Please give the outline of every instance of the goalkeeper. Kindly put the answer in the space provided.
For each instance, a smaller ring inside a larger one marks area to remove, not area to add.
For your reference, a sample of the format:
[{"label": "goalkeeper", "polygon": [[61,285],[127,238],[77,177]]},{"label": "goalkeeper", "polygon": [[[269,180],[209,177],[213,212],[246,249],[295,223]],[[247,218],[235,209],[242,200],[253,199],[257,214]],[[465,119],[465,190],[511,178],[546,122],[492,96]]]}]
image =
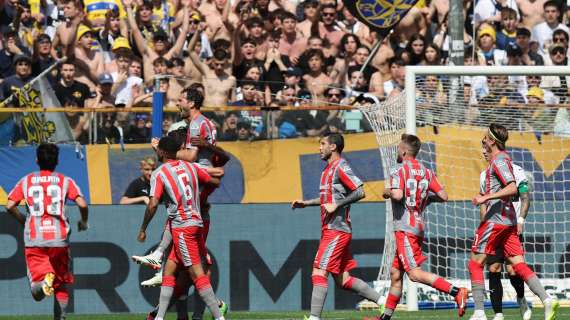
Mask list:
[{"label": "goalkeeper", "polygon": [[[489,256],[487,260],[490,295],[492,305],[495,316],[493,320],[503,320],[502,306],[503,290],[501,281],[502,275],[502,265],[506,262],[502,251],[498,250],[497,255]],[[529,185],[529,181],[523,169],[519,166],[513,163],[512,166],[518,193],[517,200],[513,199],[513,205],[515,209],[517,217],[517,233],[521,242],[523,242],[522,235],[524,223],[530,207]],[[524,280],[515,273],[511,264],[506,264],[510,282],[517,294],[517,302],[519,306],[523,320],[530,320],[532,315],[532,311],[529,307],[524,295]],[[480,177],[480,182],[483,189],[486,182],[486,174],[487,170],[482,170]],[[482,152],[486,162],[490,162],[491,158],[483,143]],[[481,220],[483,221],[487,208],[485,204],[480,205],[480,212]]]}]

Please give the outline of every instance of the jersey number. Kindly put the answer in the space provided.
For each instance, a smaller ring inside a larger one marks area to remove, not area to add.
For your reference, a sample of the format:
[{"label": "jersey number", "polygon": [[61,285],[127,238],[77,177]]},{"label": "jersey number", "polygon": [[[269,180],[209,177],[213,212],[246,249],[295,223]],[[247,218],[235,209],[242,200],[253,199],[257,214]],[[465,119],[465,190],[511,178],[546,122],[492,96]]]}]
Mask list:
[{"label": "jersey number", "polygon": [[183,188],[184,194],[183,200],[186,200],[187,206],[193,207],[192,206],[192,197],[193,199],[192,193],[192,189],[190,186],[190,180],[188,174],[184,173],[180,173],[178,176],[179,183],[181,184]]},{"label": "jersey number", "polygon": [[44,191],[43,187],[39,186],[31,186],[28,192],[32,199],[32,204],[29,206],[30,214],[34,216],[41,216],[46,212],[43,210],[47,209],[48,214],[56,216],[62,214],[61,208],[62,192],[60,187],[56,185],[49,185],[46,189],[46,194],[51,200],[51,204],[46,207],[44,201]]},{"label": "jersey number", "polygon": [[409,194],[406,198],[406,205],[409,207],[416,207],[417,203],[416,199],[418,191],[420,194],[420,199],[424,199],[427,194],[429,184],[427,180],[425,179],[420,180],[419,183],[414,179],[408,179],[406,182],[406,187]]}]

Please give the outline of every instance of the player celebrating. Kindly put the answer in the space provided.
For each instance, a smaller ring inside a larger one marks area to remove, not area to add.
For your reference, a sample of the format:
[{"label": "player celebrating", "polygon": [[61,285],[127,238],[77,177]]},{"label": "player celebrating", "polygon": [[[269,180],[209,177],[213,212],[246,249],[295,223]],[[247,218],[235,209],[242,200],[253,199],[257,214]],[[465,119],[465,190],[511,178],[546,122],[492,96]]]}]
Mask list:
[{"label": "player celebrating", "polygon": [[[403,276],[404,271],[411,281],[418,282],[428,285],[440,291],[454,296],[458,307],[458,313],[460,317],[464,315],[468,296],[468,289],[456,287],[441,277],[429,272],[423,271],[420,266],[427,259],[422,253],[422,246],[424,230],[424,223],[422,213],[429,201],[447,201],[448,195],[438,181],[434,173],[423,165],[416,159],[421,147],[421,141],[416,135],[403,134],[397,150],[397,162],[401,164],[390,176],[390,189],[386,189],[383,194],[384,199],[392,199],[396,245],[396,253],[391,270],[391,284],[385,306],[385,310],[380,320],[390,320],[402,294]],[[433,192],[436,196],[428,198],[428,192]]]},{"label": "player celebrating", "polygon": [[[189,118],[189,125],[186,136],[185,148],[177,151],[176,159],[192,162],[196,161],[200,164],[211,169],[215,160],[219,159],[216,164],[222,166],[229,160],[225,153],[215,146],[216,140],[216,131],[214,126],[207,118],[202,115],[200,111],[204,98],[201,92],[194,88],[190,87],[183,90],[178,102],[178,106],[181,112],[181,116]],[[161,269],[162,258],[172,240],[170,233],[166,229],[162,239],[156,250],[145,256],[132,256],[133,260],[138,263],[149,266],[155,269]],[[206,210],[203,214],[203,219],[209,223],[209,214],[207,214],[210,204],[206,204],[207,196],[214,190],[209,187],[207,195],[203,196],[204,203],[202,204]],[[152,286],[157,282],[151,278],[145,285]],[[157,139],[153,139],[153,149],[157,147]]]},{"label": "player celebrating", "polygon": [[356,263],[353,259],[349,248],[352,235],[352,228],[349,213],[351,204],[365,197],[361,180],[355,176],[347,162],[341,155],[344,145],[344,140],[341,134],[330,134],[320,139],[320,149],[321,159],[327,162],[327,167],[323,170],[320,181],[320,197],[310,200],[294,200],[291,208],[304,208],[308,206],[321,206],[322,233],[318,251],[314,260],[312,276],[313,288],[311,303],[311,311],[310,320],[319,320],[327,294],[327,274],[332,273],[336,283],[345,290],[352,290],[367,299],[377,303],[381,296],[361,280],[350,275],[349,271],[356,267]]},{"label": "player celebrating", "polygon": [[176,154],[179,150],[180,143],[171,137],[165,137],[160,140],[158,147],[158,154],[163,164],[153,174],[151,178],[151,197],[145,215],[138,238],[142,243],[146,237],[146,229],[156,212],[160,198],[164,195],[167,200],[168,224],[173,240],[173,247],[165,267],[161,289],[158,312],[155,320],[163,320],[173,293],[175,282],[175,274],[178,265],[183,265],[194,284],[198,293],[209,309],[216,320],[224,319],[218,306],[219,302],[215,295],[211,286],[209,277],[205,274],[201,262],[206,259],[206,252],[203,234],[203,222],[200,212],[199,189],[200,184],[219,185],[219,179],[211,177],[207,172],[196,164],[176,159]]},{"label": "player celebrating", "polygon": [[[31,289],[32,297],[39,302],[47,296],[55,295],[54,308],[54,319],[65,319],[69,297],[67,286],[73,283],[73,275],[70,269],[70,263],[69,236],[71,232],[68,218],[65,212],[65,203],[67,199],[74,200],[80,211],[81,219],[78,223],[78,231],[88,230],[88,209],[87,204],[74,180],[54,171],[58,163],[59,148],[53,144],[41,144],[36,151],[37,161],[40,171],[29,174],[22,178],[8,196],[7,211],[24,226],[25,257]],[[28,213],[25,218],[18,210],[16,206],[23,200],[27,204]]]},{"label": "player celebrating", "polygon": [[[491,303],[495,314],[494,320],[503,320],[502,305],[503,290],[501,280],[501,273],[502,265],[506,262],[500,250],[496,255],[492,255],[488,257],[487,262],[489,273],[489,282]],[[517,201],[513,202],[517,216],[517,233],[522,244],[522,234],[524,223],[530,207],[529,186],[529,182],[523,169],[516,164],[512,163],[513,172],[517,187],[518,193]],[[524,295],[524,280],[516,275],[511,265],[507,263],[507,271],[511,284],[515,289],[517,295],[517,299],[523,320],[530,320],[532,315],[532,311],[529,307]],[[484,190],[486,185],[487,170],[481,171],[480,180],[481,190]],[[481,204],[480,208],[481,220],[483,222],[487,209],[486,204]],[[491,157],[487,151],[483,142],[482,152],[486,161],[490,163]]]},{"label": "player celebrating", "polygon": [[474,205],[486,204],[486,212],[483,220],[477,230],[472,247],[472,252],[468,267],[470,272],[473,299],[475,303],[475,311],[470,320],[487,319],[484,310],[485,288],[483,266],[487,259],[487,255],[496,255],[496,251],[501,249],[509,264],[511,264],[515,274],[522,278],[533,292],[541,299],[545,308],[545,320],[551,320],[556,319],[557,310],[559,306],[559,302],[548,295],[536,275],[524,261],[524,252],[517,234],[516,219],[516,213],[512,201],[512,197],[517,195],[517,187],[512,168],[512,162],[505,150],[508,133],[507,129],[503,126],[495,124],[491,124],[483,139],[486,150],[491,158],[486,173],[485,183],[477,196],[472,201]]}]

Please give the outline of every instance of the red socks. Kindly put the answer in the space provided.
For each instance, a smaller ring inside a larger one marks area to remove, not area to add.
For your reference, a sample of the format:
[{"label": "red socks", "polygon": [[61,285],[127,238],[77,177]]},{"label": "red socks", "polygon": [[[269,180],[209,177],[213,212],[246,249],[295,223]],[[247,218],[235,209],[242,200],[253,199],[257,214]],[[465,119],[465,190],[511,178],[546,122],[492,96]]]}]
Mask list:
[{"label": "red socks", "polygon": [[472,260],[470,260],[468,266],[470,274],[471,280],[472,282],[477,284],[484,285],[484,278],[483,267],[484,266],[479,263]]},{"label": "red socks", "polygon": [[525,262],[522,262],[517,264],[513,265],[513,269],[518,276],[522,278],[525,282],[529,279],[536,275],[535,274]]},{"label": "red socks", "polygon": [[313,275],[312,278],[312,282],[314,286],[318,286],[327,288],[328,286],[328,280],[326,277],[319,275]]},{"label": "red socks", "polygon": [[442,292],[449,294],[451,291],[452,286],[451,283],[440,277],[438,277],[434,282],[432,285],[432,287]]},{"label": "red socks", "polygon": [[163,276],[162,281],[162,286],[169,287],[175,287],[175,277],[173,276]]},{"label": "red socks", "polygon": [[355,278],[351,276],[342,284],[342,288],[346,290],[351,290],[355,279]]},{"label": "red socks", "polygon": [[396,296],[390,293],[389,293],[385,304],[385,308],[393,310],[395,310],[400,299],[400,296]]},{"label": "red socks", "polygon": [[209,277],[206,275],[202,275],[195,280],[195,286],[198,291],[201,291],[206,289],[211,288],[211,285]]}]

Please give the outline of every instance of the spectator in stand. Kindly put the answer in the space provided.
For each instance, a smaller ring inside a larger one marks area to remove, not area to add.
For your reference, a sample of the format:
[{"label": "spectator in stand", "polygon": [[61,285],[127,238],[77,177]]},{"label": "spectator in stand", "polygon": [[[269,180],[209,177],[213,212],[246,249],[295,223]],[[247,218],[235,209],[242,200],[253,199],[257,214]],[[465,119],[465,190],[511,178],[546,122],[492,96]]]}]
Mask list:
[{"label": "spectator in stand", "polygon": [[257,84],[255,80],[250,78],[246,78],[242,82],[241,87],[242,99],[236,101],[230,104],[232,106],[263,106],[264,99],[263,92],[259,91]]},{"label": "spectator in stand", "polygon": [[495,45],[496,39],[496,32],[494,28],[490,25],[486,24],[482,24],[478,32],[478,45],[477,56],[479,60],[479,65],[503,65],[506,61],[506,51],[497,49]]},{"label": "spectator in stand", "polygon": [[[29,81],[31,80],[31,60],[28,56],[22,55],[14,57],[15,74],[8,77],[0,84],[0,101],[4,107],[24,107],[19,105],[19,101],[17,94],[22,87]],[[11,113],[0,113],[0,145],[7,145],[14,141],[17,135],[17,128]]]},{"label": "spectator in stand", "polygon": [[209,107],[222,107],[227,105],[229,101],[234,99],[235,93],[236,78],[227,72],[226,70],[229,66],[230,55],[225,49],[215,49],[213,57],[208,65],[200,60],[199,56],[193,51],[198,39],[198,33],[195,33],[192,38],[189,45],[190,57],[193,63],[197,68],[202,76],[202,82],[205,86],[205,95],[204,106]]},{"label": "spectator in stand", "polygon": [[570,33],[570,31],[566,25],[560,23],[561,12],[557,1],[550,0],[545,2],[543,6],[544,10],[544,17],[545,21],[536,25],[532,29],[532,39],[537,41],[539,46],[539,52],[543,54],[547,53],[552,43],[552,35],[555,30],[560,29],[564,30],[565,32]]},{"label": "spectator in stand", "polygon": [[290,58],[293,65],[298,65],[300,55],[304,52],[307,45],[307,40],[302,34],[298,33],[296,28],[297,22],[297,18],[292,13],[288,12],[284,12],[282,16],[282,29],[283,35],[279,43],[279,50],[282,55],[286,55]]},{"label": "spectator in stand", "polygon": [[525,28],[518,28],[516,32],[516,41],[517,45],[522,49],[523,55],[522,60],[527,62],[527,65],[544,65],[544,61],[543,56],[539,54],[530,50],[530,42],[531,34],[529,30]]},{"label": "spectator in stand", "polygon": [[90,72],[89,76],[96,79],[104,72],[105,63],[104,62],[102,53],[92,45],[95,38],[95,31],[82,24],[77,29],[76,41],[71,45],[74,50],[74,55],[77,59],[86,63]]},{"label": "spectator in stand", "polygon": [[384,82],[384,92],[387,97],[393,95],[397,94],[403,91],[405,83],[405,62],[400,58],[391,58],[389,61],[389,66],[390,70],[391,78],[390,80]]},{"label": "spectator in stand", "polygon": [[116,95],[115,106],[120,107],[124,107],[128,105],[132,105],[135,97],[133,95],[133,87],[139,87],[139,88],[143,86],[142,71],[142,62],[139,57],[134,57],[129,64],[126,74],[122,67],[124,67],[123,63],[119,63],[120,68],[119,73],[113,85],[113,93]]},{"label": "spectator in stand", "polygon": [[518,20],[517,19],[517,12],[510,8],[503,8],[501,11],[501,19],[499,31],[496,36],[496,47],[501,50],[505,50],[510,43],[514,43],[516,40],[516,29]]},{"label": "spectator in stand", "polygon": [[252,127],[250,123],[247,119],[243,119],[237,122],[237,140],[240,141],[249,141],[253,140],[255,136],[252,132]]},{"label": "spectator in stand", "polygon": [[436,45],[432,43],[431,43],[426,46],[425,51],[425,65],[440,65],[442,64],[442,60],[440,48]]},{"label": "spectator in stand", "polygon": [[66,60],[60,64],[60,75],[61,79],[55,84],[54,89],[56,96],[61,103],[71,100],[75,100],[74,106],[82,108],[91,106],[92,101],[87,100],[93,97],[87,85],[79,81],[75,80],[76,74],[76,66],[74,60]]},{"label": "spectator in stand", "polygon": [[231,111],[227,113],[222,125],[220,140],[223,141],[233,141],[237,140],[237,126],[239,119],[239,113],[235,111]]},{"label": "spectator in stand", "polygon": [[4,79],[15,74],[15,69],[14,58],[19,55],[29,55],[29,51],[26,47],[22,45],[17,33],[17,32],[12,29],[10,29],[3,35],[2,48],[0,51],[0,78]]},{"label": "spectator in stand", "polygon": [[135,123],[129,129],[125,137],[125,143],[149,143],[151,136],[151,129],[152,125],[147,114],[137,114],[135,117]]},{"label": "spectator in stand", "polygon": [[99,78],[98,85],[96,91],[96,95],[92,107],[97,108],[103,108],[114,107],[116,98],[112,93],[113,79],[111,75],[107,73],[103,73]]},{"label": "spectator in stand", "polygon": [[[40,34],[34,41],[33,49],[32,62],[32,75],[35,77],[56,63],[56,59],[52,55],[52,43],[50,37],[46,34]],[[55,82],[57,74],[57,68],[54,68],[53,72],[49,73],[48,78],[51,82]]]},{"label": "spectator in stand", "polygon": [[[265,62],[256,58],[256,50],[257,44],[253,38],[249,37],[242,40],[238,50],[236,50],[236,56],[234,60],[233,69],[232,74],[238,79],[243,79],[246,75],[247,70],[252,66],[258,66],[261,71]],[[235,39],[236,47],[240,39]]]},{"label": "spectator in stand", "polygon": [[569,41],[569,34],[565,31],[561,29],[558,29],[553,32],[552,41],[553,45],[561,45],[568,49]]},{"label": "spectator in stand", "polygon": [[483,23],[486,23],[492,25],[498,25],[501,19],[501,10],[504,8],[510,8],[517,12],[517,21],[519,15],[517,1],[513,0],[478,0],[474,8],[474,14],[473,21],[476,27]]},{"label": "spectator in stand", "polygon": [[319,7],[320,5],[318,0],[306,0],[301,3],[303,10],[303,15],[305,19],[301,22],[297,24],[297,29],[300,34],[305,38],[309,38],[312,34],[312,29],[314,29],[314,25],[317,25],[320,34],[325,32],[323,22],[319,21]]},{"label": "spectator in stand", "polygon": [[153,156],[148,156],[143,158],[140,162],[140,169],[142,175],[131,182],[128,186],[124,194],[120,200],[120,204],[142,204],[146,205],[149,203],[150,191],[150,180],[152,173],[157,167],[157,162]]},{"label": "spectator in stand", "polygon": [[303,76],[303,79],[307,88],[311,93],[314,98],[318,99],[322,98],[325,88],[333,82],[331,78],[324,72],[324,55],[322,50],[314,49],[309,49],[307,53],[308,58],[309,72]]},{"label": "spectator in stand", "polygon": [[[113,62],[114,58],[113,54],[115,50],[120,47],[124,47],[131,49],[127,39],[128,37],[128,32],[126,23],[121,19],[121,15],[118,10],[108,10],[105,14],[105,19],[104,28],[101,29],[98,34],[98,38],[101,49],[104,53],[104,61],[106,65]],[[107,72],[113,72],[114,70],[106,68]],[[124,12],[123,12],[123,20],[126,16]],[[120,42],[116,44],[117,39]]]},{"label": "spectator in stand", "polygon": [[[90,128],[90,124],[92,119],[90,115],[81,112],[71,111],[71,110],[65,112],[67,120],[70,126],[74,140],[82,144],[87,144],[89,140],[88,131]],[[79,104],[79,100],[71,97],[65,97],[62,103],[62,107],[69,109],[77,109],[82,107]]]},{"label": "spectator in stand", "polygon": [[416,65],[425,64],[425,48],[426,42],[424,37],[420,34],[414,34],[409,40],[404,52],[406,56],[402,55],[402,56],[407,63],[407,65]]},{"label": "spectator in stand", "polygon": [[155,74],[153,71],[152,64],[157,58],[161,57],[167,60],[180,55],[189,29],[189,14],[188,7],[183,7],[184,17],[182,25],[179,30],[179,34],[171,48],[168,39],[170,38],[164,29],[157,29],[153,35],[152,48],[148,46],[142,33],[139,29],[132,9],[133,4],[133,0],[123,0],[126,7],[128,20],[136,46],[143,58],[144,74],[144,78],[145,82],[153,81],[152,80]]},{"label": "spectator in stand", "polygon": [[[555,95],[559,98],[559,103],[566,103],[568,102],[570,77],[563,75],[559,76],[544,76],[542,80],[542,86],[546,88],[550,88]],[[560,44],[556,44],[549,47],[549,54],[551,65],[558,66],[569,66],[569,60],[567,56],[567,49],[564,45]]]}]

